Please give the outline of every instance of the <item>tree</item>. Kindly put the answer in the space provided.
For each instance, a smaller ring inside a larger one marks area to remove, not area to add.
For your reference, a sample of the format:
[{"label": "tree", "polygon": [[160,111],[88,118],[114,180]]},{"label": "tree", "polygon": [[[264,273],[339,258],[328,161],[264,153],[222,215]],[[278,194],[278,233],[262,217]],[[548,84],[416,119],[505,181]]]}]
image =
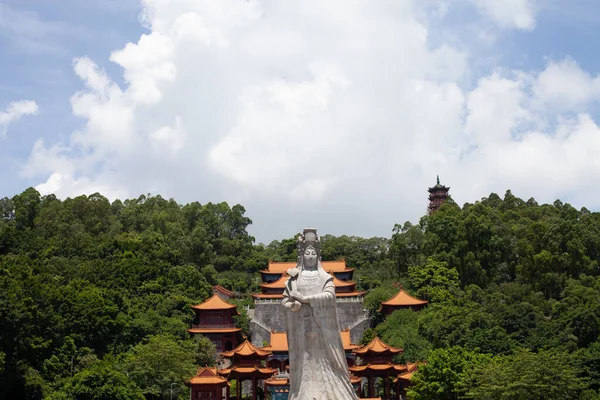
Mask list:
[{"label": "tree", "polygon": [[469,375],[471,370],[488,359],[489,357],[468,351],[460,347],[456,346],[447,349],[443,348],[434,350],[430,353],[426,364],[419,367],[412,379],[414,384],[409,390],[407,394],[409,399],[414,400],[455,400],[460,398],[465,394],[466,390],[463,384],[464,379]]},{"label": "tree", "polygon": [[117,371],[112,363],[104,362],[99,362],[92,365],[88,368],[74,375],[61,389],[50,396],[48,400],[103,400],[107,399],[116,400],[144,400],[142,392],[124,373]]},{"label": "tree", "polygon": [[124,364],[129,376],[141,389],[143,394],[152,398],[165,398],[172,383],[176,383],[179,391],[186,390],[184,384],[195,372],[196,368],[195,362],[199,356],[197,346],[192,340],[180,341],[168,335],[155,335],[148,338],[147,342],[136,345],[127,356]]},{"label": "tree", "polygon": [[579,377],[581,371],[575,366],[570,355],[552,351],[541,351],[537,354],[527,351],[522,351],[513,355],[497,357],[471,370],[463,382],[466,392],[466,397],[479,400],[494,400],[498,399],[523,400],[543,400],[551,398],[560,399],[579,399],[581,394],[587,387],[585,380]]}]

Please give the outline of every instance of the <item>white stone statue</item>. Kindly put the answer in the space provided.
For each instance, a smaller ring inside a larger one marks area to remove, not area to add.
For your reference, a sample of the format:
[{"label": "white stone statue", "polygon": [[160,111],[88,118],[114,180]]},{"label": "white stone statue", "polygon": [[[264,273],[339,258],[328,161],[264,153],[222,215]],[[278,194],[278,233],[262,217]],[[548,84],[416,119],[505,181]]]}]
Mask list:
[{"label": "white stone statue", "polygon": [[290,277],[286,283],[282,304],[286,311],[289,355],[290,381],[289,400],[353,400],[358,399],[351,384],[337,316],[335,289],[332,276],[322,269],[320,257],[321,246],[315,229],[305,229],[303,234],[298,239],[298,248],[299,258],[297,267],[288,271]]}]

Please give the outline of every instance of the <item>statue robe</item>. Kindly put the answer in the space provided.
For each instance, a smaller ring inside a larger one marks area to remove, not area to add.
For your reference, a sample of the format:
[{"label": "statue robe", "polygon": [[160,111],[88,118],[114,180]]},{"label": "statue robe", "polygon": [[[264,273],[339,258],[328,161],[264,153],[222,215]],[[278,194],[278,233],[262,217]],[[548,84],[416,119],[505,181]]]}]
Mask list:
[{"label": "statue robe", "polygon": [[[354,400],[358,399],[351,384],[348,368],[340,332],[336,309],[336,299],[333,278],[320,267],[315,271],[302,271],[296,276],[290,278],[286,284],[282,304],[286,309],[290,376],[290,387],[289,400]],[[285,304],[294,300],[290,297],[290,291],[299,291],[308,301],[297,311],[293,311]]]}]

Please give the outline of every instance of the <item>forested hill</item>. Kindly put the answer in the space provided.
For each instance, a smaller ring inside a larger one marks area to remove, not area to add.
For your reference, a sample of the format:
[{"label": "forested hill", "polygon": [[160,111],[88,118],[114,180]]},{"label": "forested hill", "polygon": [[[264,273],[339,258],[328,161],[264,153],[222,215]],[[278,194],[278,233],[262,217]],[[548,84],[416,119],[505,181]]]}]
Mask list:
[{"label": "forested hill", "polygon": [[[183,381],[194,373],[197,366],[210,363],[215,349],[204,339],[190,339],[186,331],[193,317],[189,306],[209,297],[212,285],[219,284],[239,293],[241,305],[251,304],[247,295],[258,290],[258,271],[266,267],[268,260],[295,260],[295,239],[286,238],[262,247],[246,231],[251,222],[240,205],[190,203],[185,205],[156,196],[112,202],[97,194],[62,201],[29,189],[17,196],[0,199],[0,399],[109,399],[166,398],[188,398]],[[415,376],[414,399],[454,399],[463,397],[481,399],[597,399],[600,386],[600,215],[556,201],[553,205],[539,205],[532,199],[524,202],[508,192],[501,198],[495,194],[462,208],[450,201],[431,217],[398,225],[390,217],[390,239],[322,235],[324,260],[345,258],[349,266],[357,268],[358,287],[369,291],[365,303],[374,317],[374,329],[367,331],[365,340],[376,333],[392,345],[406,348],[401,361],[428,361]],[[398,311],[385,319],[378,313],[379,303],[397,292],[397,281],[413,294],[429,300],[431,304],[422,312]],[[237,322],[245,330],[248,320],[243,312]]]}]

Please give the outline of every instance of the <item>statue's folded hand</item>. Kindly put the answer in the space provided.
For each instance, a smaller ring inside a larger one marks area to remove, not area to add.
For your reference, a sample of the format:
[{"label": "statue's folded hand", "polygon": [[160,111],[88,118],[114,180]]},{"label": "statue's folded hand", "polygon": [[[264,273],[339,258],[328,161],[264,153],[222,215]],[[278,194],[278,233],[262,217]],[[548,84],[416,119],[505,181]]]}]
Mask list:
[{"label": "statue's folded hand", "polygon": [[294,301],[291,306],[291,311],[295,312],[299,310],[302,306],[301,303]]},{"label": "statue's folded hand", "polygon": [[303,294],[297,291],[291,291],[290,296],[295,300],[301,303],[306,303],[305,298]]}]

